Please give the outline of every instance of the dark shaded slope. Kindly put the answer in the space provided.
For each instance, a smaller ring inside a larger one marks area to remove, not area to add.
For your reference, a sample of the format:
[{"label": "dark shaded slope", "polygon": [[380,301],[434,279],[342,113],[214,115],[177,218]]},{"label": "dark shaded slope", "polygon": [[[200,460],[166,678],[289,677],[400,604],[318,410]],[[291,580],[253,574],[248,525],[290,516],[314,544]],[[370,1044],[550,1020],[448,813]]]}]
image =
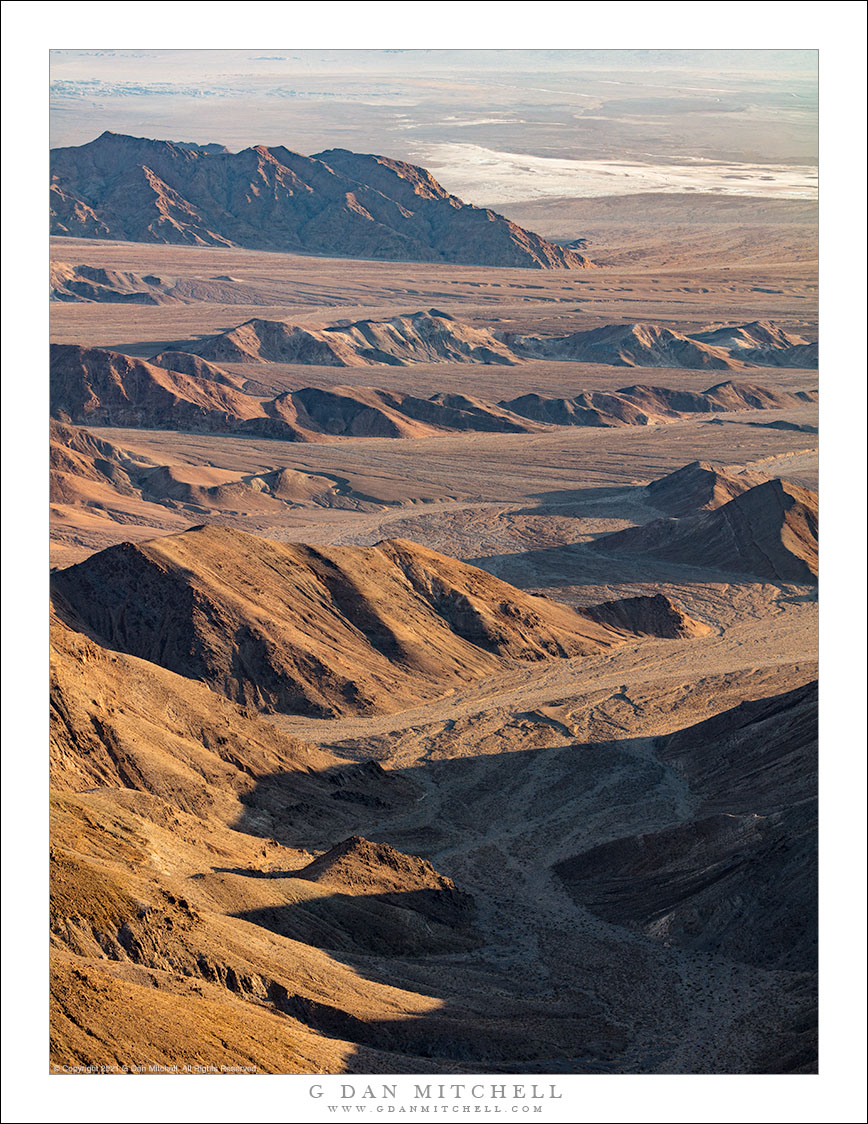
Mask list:
[{"label": "dark shaded slope", "polygon": [[613,553],[638,553],[687,565],[743,572],[767,579],[806,583],[816,583],[818,570],[818,508],[816,494],[788,482],[773,479],[749,489],[717,509],[678,519],[660,520],[604,536],[591,544],[592,548]]},{"label": "dark shaded slope", "polygon": [[770,969],[803,972],[816,972],[817,938],[816,742],[817,730],[817,684],[813,683],[781,696],[743,704],[708,721],[658,740],[657,755],[682,773],[695,802],[694,816],[662,830],[613,840],[558,864],[555,868],[576,899],[607,920],[639,929],[654,940],[720,955]]}]

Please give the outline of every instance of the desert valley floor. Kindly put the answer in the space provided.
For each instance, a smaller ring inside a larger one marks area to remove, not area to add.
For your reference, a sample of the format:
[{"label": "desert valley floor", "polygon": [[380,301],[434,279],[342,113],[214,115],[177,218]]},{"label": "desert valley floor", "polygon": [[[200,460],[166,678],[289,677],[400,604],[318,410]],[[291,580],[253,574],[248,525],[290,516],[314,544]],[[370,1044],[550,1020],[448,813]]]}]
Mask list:
[{"label": "desert valley floor", "polygon": [[[515,217],[548,236],[588,235],[592,269],[558,270],[339,260],[234,249],[53,237],[52,484],[52,1060],[55,1065],[234,1065],[272,1072],[786,1073],[816,1071],[816,509],[817,463],[816,276],[809,206],[744,200],[728,208],[663,197],[647,205],[588,200]],[[409,361],[359,344],[358,323],[400,319],[412,343],[447,324],[456,350]],[[262,323],[298,325],[306,347],[335,348],[344,365],[280,358]],[[743,362],[717,330],[744,326],[755,362]],[[545,357],[548,336],[585,348],[582,359]],[[686,357],[681,368],[658,358],[664,344]],[[772,348],[806,359],[779,366]]]}]

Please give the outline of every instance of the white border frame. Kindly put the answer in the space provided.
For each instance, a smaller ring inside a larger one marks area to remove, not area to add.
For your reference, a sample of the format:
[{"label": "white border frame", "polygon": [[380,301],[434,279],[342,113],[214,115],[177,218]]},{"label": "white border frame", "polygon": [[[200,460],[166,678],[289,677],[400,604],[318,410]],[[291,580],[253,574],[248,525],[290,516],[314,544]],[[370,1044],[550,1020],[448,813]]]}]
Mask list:
[{"label": "white border frame", "polygon": [[251,45],[288,39],[295,48],[424,47],[734,48],[820,49],[821,311],[823,363],[822,445],[821,780],[821,1072],[819,1077],[558,1077],[571,1096],[543,1115],[546,1121],[864,1121],[864,888],[865,695],[864,504],[865,198],[865,5],[860,2],[578,3],[497,4],[195,3],[28,3],[4,2],[3,325],[3,508],[7,526],[2,549],[4,592],[3,644],[4,824],[5,854],[4,1121],[200,1121],[324,1119],[304,1092],[312,1079],[282,1075],[251,1086],[243,1077],[152,1078],[131,1088],[120,1077],[49,1079],[47,1048],[46,840],[47,512],[46,445],[48,304],[45,298],[48,49],[159,43],[160,47],[235,48],[249,26]]}]

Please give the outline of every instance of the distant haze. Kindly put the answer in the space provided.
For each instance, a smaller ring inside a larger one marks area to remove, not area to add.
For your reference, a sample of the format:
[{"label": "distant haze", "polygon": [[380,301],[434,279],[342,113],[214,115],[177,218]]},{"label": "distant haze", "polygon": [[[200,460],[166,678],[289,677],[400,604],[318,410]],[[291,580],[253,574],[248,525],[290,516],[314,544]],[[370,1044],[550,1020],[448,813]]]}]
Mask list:
[{"label": "distant haze", "polygon": [[817,124],[817,54],[810,51],[298,51],[270,49],[240,51],[178,50],[55,51],[51,53],[51,146],[85,144],[106,129],[153,138],[222,143],[235,150],[255,144],[280,145],[307,154],[338,146],[425,164],[448,189],[470,202],[493,205],[539,198],[686,192],[810,199],[816,198]]}]

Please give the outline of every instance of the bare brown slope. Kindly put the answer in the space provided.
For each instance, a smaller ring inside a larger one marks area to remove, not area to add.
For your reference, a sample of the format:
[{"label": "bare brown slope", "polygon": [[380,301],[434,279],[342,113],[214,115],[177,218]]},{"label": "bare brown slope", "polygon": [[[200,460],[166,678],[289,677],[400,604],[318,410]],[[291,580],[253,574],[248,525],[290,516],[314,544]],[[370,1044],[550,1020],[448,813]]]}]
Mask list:
[{"label": "bare brown slope", "polygon": [[108,303],[155,305],[177,303],[166,285],[159,277],[126,271],[113,270],[81,264],[73,265],[63,262],[52,262],[50,269],[50,299],[63,302]]},{"label": "bare brown slope", "polygon": [[409,542],[388,541],[371,548],[304,546],[271,542],[225,528],[203,527],[140,545],[120,544],[54,576],[54,594],[81,622],[110,645],[210,685],[228,697],[266,710],[316,715],[396,710],[502,668],[504,659],[535,660],[584,654],[617,644],[623,636],[550,601],[527,595],[479,570]]},{"label": "bare brown slope", "polygon": [[[396,850],[387,843],[377,843],[356,835],[337,844],[297,873],[298,878],[330,889],[335,898],[329,913],[339,924],[345,905],[350,907],[348,921],[356,923],[355,943],[372,952],[418,954],[427,951],[456,951],[479,944],[479,938],[473,927],[475,904],[472,896],[457,889],[453,881],[437,872],[428,860]],[[375,911],[368,910],[366,924],[359,909],[367,903],[387,915],[378,920]],[[269,927],[269,917],[258,911],[252,918]],[[392,932],[381,932],[382,919],[391,924]],[[278,915],[270,922],[275,928],[282,929],[281,919]],[[359,930],[362,926],[369,931],[364,936]]]},{"label": "bare brown slope", "polygon": [[544,337],[508,334],[503,338],[514,352],[531,358],[604,363],[620,366],[669,367],[707,369],[734,369],[740,366],[726,349],[692,339],[681,333],[652,324],[613,325],[563,335]]},{"label": "bare brown slope", "polygon": [[[473,946],[473,901],[422,859],[353,836],[313,862],[306,848],[357,831],[364,818],[410,809],[420,796],[414,783],[373,763],[348,764],[290,737],[201,685],[123,653],[108,651],[55,619],[52,629],[51,731],[52,821],[51,878],[51,1058],[54,1065],[246,1065],[265,1072],[411,1071],[426,1068],[440,1051],[425,1036],[434,1028],[413,1025],[413,1016],[436,1012],[440,1001],[367,978],[320,948],[346,955],[426,956]],[[461,1013],[444,1024],[442,1052],[466,1052],[475,1032]],[[511,1009],[505,1009],[500,1035],[509,1050]]]},{"label": "bare brown slope", "polygon": [[685,515],[701,510],[713,510],[722,506],[739,495],[767,479],[758,473],[746,471],[735,473],[703,461],[695,461],[649,484],[646,488],[646,495],[654,507],[673,515]]},{"label": "bare brown slope", "polygon": [[256,778],[283,771],[304,777],[310,767],[323,769],[335,763],[329,755],[260,724],[234,704],[210,691],[206,686],[124,653],[106,650],[52,614],[51,641],[51,682],[50,771],[52,788],[62,791],[77,791],[98,786],[131,788],[170,801],[174,806],[190,813],[219,813],[226,824],[242,815],[241,797],[253,788]]},{"label": "bare brown slope", "polygon": [[621,388],[613,392],[581,391],[572,397],[555,397],[531,393],[497,403],[501,408],[540,423],[588,427],[614,427],[665,422],[694,414],[780,409],[790,406],[801,406],[810,401],[816,401],[817,395],[813,391],[792,393],[740,381],[727,381],[701,392],[677,390],[666,387],[639,384]]},{"label": "bare brown slope", "polygon": [[417,215],[428,224],[428,239],[438,250],[442,259],[457,262],[519,266],[530,263],[539,268],[586,268],[592,264],[586,256],[546,240],[489,209],[469,207],[445,190],[426,169],[405,162],[371,154],[358,154],[345,149],[331,149],[316,155],[336,171],[383,193],[412,215]]},{"label": "bare brown slope", "polygon": [[[341,837],[354,829],[360,813],[374,804],[382,809],[414,800],[413,786],[373,765],[351,765],[314,746],[289,736],[244,708],[211,691],[206,685],[120,651],[106,649],[52,615],[50,677],[50,779],[52,790],[71,793],[102,789],[141,794],[127,801],[137,813],[163,824],[167,813],[183,813],[219,822],[225,830],[243,821],[254,836],[291,835],[298,840]],[[342,799],[334,800],[336,788],[342,789]]]},{"label": "bare brown slope", "polygon": [[783,329],[772,321],[764,320],[739,325],[705,329],[701,331],[691,333],[691,338],[700,342],[732,351],[749,353],[761,349],[786,350],[794,346],[805,345],[808,341],[804,338]]},{"label": "bare brown slope", "polygon": [[717,509],[678,519],[662,520],[617,532],[594,541],[592,548],[615,553],[626,552],[644,554],[684,564],[746,573],[773,580],[816,583],[818,568],[818,507],[816,494],[791,483],[774,479],[753,487]]},{"label": "bare brown slope", "polygon": [[428,398],[382,390],[374,387],[335,386],[328,389],[307,387],[287,392],[264,404],[266,412],[316,440],[318,434],[338,436],[407,438],[428,436],[445,431],[464,431],[518,433],[538,430],[539,426],[491,403],[459,395],[435,394]]},{"label": "bare brown slope", "polygon": [[160,469],[151,459],[101,438],[86,429],[65,425],[52,419],[50,423],[49,454],[49,489],[51,524],[51,565],[63,565],[81,559],[82,553],[106,547],[117,541],[120,524],[126,536],[152,537],[157,531],[180,530],[189,525],[190,518],[161,504],[147,489],[147,483]]},{"label": "bare brown slope", "polygon": [[260,399],[238,389],[246,383],[195,354],[164,352],[149,362],[104,349],[67,345],[52,345],[50,386],[52,417],[79,424],[237,433],[293,441],[323,441],[330,436],[419,437],[451,430],[523,432],[532,427],[499,407],[477,400],[438,395],[428,399],[388,392],[372,387],[335,387],[328,391],[310,387],[282,393],[273,399]]},{"label": "bare brown slope", "polygon": [[253,319],[234,328],[191,345],[191,350],[208,360],[238,362],[277,362],[334,366],[402,365],[443,361],[511,365],[521,360],[488,330],[472,327],[435,308],[381,320],[367,320],[315,329],[280,321]]},{"label": "bare brown slope", "polygon": [[491,211],[470,206],[444,191],[424,169],[379,157],[366,157],[339,150],[322,154],[322,159],[304,156],[282,147],[255,146],[238,153],[210,151],[106,132],[88,144],[51,151],[52,231],[73,236],[200,245],[226,245],[371,259],[444,262],[514,267],[580,269],[589,265],[587,259],[527,231]]},{"label": "bare brown slope", "polygon": [[668,597],[662,594],[613,600],[582,609],[581,613],[596,622],[639,635],[654,636],[664,638],[689,638],[709,635],[712,630],[710,626],[694,618]]},{"label": "bare brown slope", "polygon": [[680,331],[648,323],[612,324],[559,336],[541,336],[501,333],[501,338],[515,354],[538,359],[604,363],[618,366],[669,367],[685,369],[742,369],[746,366],[813,368],[817,366],[817,345],[787,332],[771,321],[763,321],[699,332]]},{"label": "bare brown slope", "polygon": [[[373,387],[336,386],[328,390],[308,387],[282,394],[264,406],[269,414],[315,439],[317,434],[339,436],[405,438],[429,436],[437,432],[438,426],[414,419],[403,410],[400,397]],[[446,428],[449,419],[445,410],[436,410],[432,405],[430,413],[438,416]]]},{"label": "bare brown slope", "polygon": [[80,424],[112,425],[126,427],[151,427],[213,431],[243,430],[268,435],[269,428],[288,441],[298,438],[288,425],[267,417],[257,399],[210,379],[203,379],[173,371],[119,353],[96,348],[56,344],[51,347],[50,396],[52,417]]},{"label": "bare brown slope", "polygon": [[748,363],[758,366],[791,368],[804,369],[817,368],[819,364],[818,345],[817,341],[783,348],[759,348],[752,350],[746,350],[740,353]]},{"label": "bare brown slope", "polygon": [[776,367],[815,368],[818,364],[818,344],[783,329],[772,321],[756,321],[734,327],[728,326],[692,333],[690,338],[709,345],[726,348],[732,356],[750,365]]},{"label": "bare brown slope", "polygon": [[[235,432],[284,440],[322,440],[325,434],[396,437],[429,435],[437,429],[401,415],[398,400],[373,388],[339,388],[332,393],[310,389],[290,392],[264,402],[236,388],[231,377],[221,378],[219,369],[195,356],[180,355],[178,363],[190,373],[184,373],[115,352],[72,345],[52,345],[50,389],[52,417],[81,424],[219,432]],[[160,362],[171,362],[171,352],[159,356]],[[305,408],[310,399],[311,413]]]},{"label": "bare brown slope", "polygon": [[89,492],[88,484],[109,485],[119,497],[133,498],[137,493],[132,482],[132,476],[155,467],[154,462],[140,454],[135,454],[97,436],[83,428],[66,425],[51,418],[49,425],[49,468],[50,498],[52,503],[74,502],[85,498]]},{"label": "bare brown slope", "polygon": [[379,320],[372,319],[315,328],[282,321],[251,319],[229,330],[189,344],[190,350],[212,361],[243,362],[271,362],[354,367],[383,364],[400,366],[414,363],[453,362],[511,365],[530,359],[591,362],[619,366],[659,368],[742,370],[747,366],[816,366],[816,345],[799,342],[789,345],[780,341],[796,340],[769,323],[764,330],[751,333],[752,325],[723,330],[725,346],[653,324],[608,325],[563,336],[540,337],[490,331],[460,321],[434,308]]},{"label": "bare brown slope", "polygon": [[104,349],[52,344],[51,355],[51,416],[81,424],[235,433],[291,441],[323,441],[332,436],[381,437],[422,437],[446,431],[521,433],[538,429],[541,424],[592,426],[642,425],[676,419],[690,413],[776,409],[817,399],[813,392],[790,393],[739,382],[722,383],[700,394],[645,386],[627,387],[614,393],[584,391],[569,399],[530,394],[496,404],[461,395],[436,393],[427,398],[364,386],[304,387],[261,399],[238,388],[252,389],[250,382],[233,377],[200,356],[178,352],[177,364],[183,371],[171,369],[173,352],[162,352],[153,363]]},{"label": "bare brown slope", "polygon": [[245,381],[243,377],[230,374],[214,364],[195,354],[177,351],[163,351],[147,361],[153,365],[184,374],[200,380],[209,381],[241,390]]},{"label": "bare brown slope", "polygon": [[49,474],[52,530],[51,566],[65,566],[80,561],[84,556],[117,543],[120,538],[145,540],[160,532],[180,531],[213,516],[238,517],[240,511],[252,522],[281,526],[289,512],[301,507],[362,510],[381,509],[381,502],[355,490],[342,478],[281,467],[248,473],[188,463],[158,463],[139,453],[101,438],[98,431],[50,420]]},{"label": "bare brown slope", "polygon": [[[453,1067],[447,1054],[468,1052],[478,1025],[464,1013],[440,1021],[437,999],[372,979],[340,960],[365,953],[420,957],[467,946],[473,940],[465,894],[443,889],[373,893],[303,880],[292,873],[307,854],[223,826],[218,817],[200,818],[133,790],[103,789],[97,792],[57,795],[52,802],[51,909],[51,1060],[54,1065],[250,1066],[252,1072],[404,1072]],[[515,1008],[500,1011],[502,1050],[513,1046],[509,1019]],[[318,809],[324,820],[342,814],[341,800]],[[433,1026],[415,1020],[434,1013]]]},{"label": "bare brown slope", "polygon": [[350,1044],[324,1038],[280,1013],[229,998],[212,984],[169,977],[162,971],[127,967],[126,972],[107,959],[100,963],[56,954],[52,958],[50,985],[50,1058],[57,1072],[76,1072],[78,1067],[100,1067],[96,1072],[117,1073],[135,1072],[150,1073],[198,1073],[243,1072],[294,1073],[342,1072],[345,1060],[354,1053]]},{"label": "bare brown slope", "polygon": [[316,882],[329,882],[351,887],[364,887],[369,891],[454,890],[454,882],[437,873],[427,860],[399,852],[386,843],[375,843],[358,836],[353,836],[337,844],[298,873],[299,877]]},{"label": "bare brown slope", "polygon": [[522,417],[544,424],[586,427],[616,427],[628,425],[647,425],[653,420],[666,420],[677,416],[674,411],[666,409],[652,412],[641,407],[619,392],[614,393],[582,391],[572,397],[551,397],[533,392],[499,403],[500,407]]},{"label": "bare brown slope", "polygon": [[721,409],[729,411],[740,411],[750,409],[772,409],[818,401],[817,390],[791,392],[774,389],[740,380],[728,380],[706,390],[704,394]]},{"label": "bare brown slope", "polygon": [[[291,875],[310,861],[310,853],[280,846],[274,837],[322,845],[320,840],[348,835],[374,807],[379,812],[408,808],[417,797],[415,785],[376,766],[347,764],[294,739],[198,684],[128,655],[105,650],[55,619],[52,629],[51,708],[52,847],[51,852],[51,1061],[56,1065],[249,1065],[266,1072],[340,1072],[353,1057],[360,1069],[396,1070],[408,1062],[358,1044],[368,1018],[374,1024],[434,1006],[423,998],[367,981],[313,946],[323,944],[359,953],[371,945],[418,954],[465,946],[471,939],[468,902],[447,884],[420,889],[413,856],[396,856],[415,889],[403,894],[399,876],[390,895],[340,883],[319,887]],[[277,935],[274,917],[292,936]]]}]

